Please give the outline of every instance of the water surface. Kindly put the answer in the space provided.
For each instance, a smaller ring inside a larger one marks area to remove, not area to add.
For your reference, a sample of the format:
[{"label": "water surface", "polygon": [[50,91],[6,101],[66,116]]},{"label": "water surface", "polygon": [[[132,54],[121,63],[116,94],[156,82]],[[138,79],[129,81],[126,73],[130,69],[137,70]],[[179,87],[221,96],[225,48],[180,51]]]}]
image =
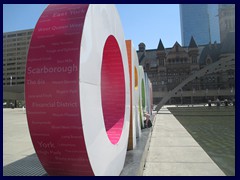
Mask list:
[{"label": "water surface", "polygon": [[226,175],[231,176],[235,176],[235,108],[229,106],[227,107],[188,107],[168,108],[172,113],[186,129],[199,144],[207,153],[212,159],[221,169]]}]

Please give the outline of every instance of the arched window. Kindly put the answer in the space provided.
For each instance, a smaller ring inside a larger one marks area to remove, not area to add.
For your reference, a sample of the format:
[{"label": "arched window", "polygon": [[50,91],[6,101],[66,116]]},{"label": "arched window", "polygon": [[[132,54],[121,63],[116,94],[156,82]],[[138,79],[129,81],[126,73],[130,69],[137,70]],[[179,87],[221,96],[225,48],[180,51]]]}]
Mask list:
[{"label": "arched window", "polygon": [[208,57],[206,61],[206,65],[207,65],[211,64],[211,59],[209,58]]}]

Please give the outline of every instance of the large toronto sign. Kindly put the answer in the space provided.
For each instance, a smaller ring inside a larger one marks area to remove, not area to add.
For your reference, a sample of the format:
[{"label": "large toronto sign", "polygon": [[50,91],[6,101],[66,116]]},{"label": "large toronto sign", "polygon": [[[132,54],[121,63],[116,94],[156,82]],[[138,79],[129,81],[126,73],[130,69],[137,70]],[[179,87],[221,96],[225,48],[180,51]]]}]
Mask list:
[{"label": "large toronto sign", "polygon": [[[134,52],[127,56],[127,49],[123,31],[118,13],[113,5],[106,5],[68,4],[62,5],[58,4],[48,6],[40,17],[34,30],[29,48],[26,70],[25,85],[25,93],[27,116],[30,134],[35,150],[42,165],[49,175],[119,175],[123,167],[128,145],[132,150],[136,144],[136,138],[141,136],[140,125],[143,121],[143,112],[146,108],[146,102],[150,103],[150,90],[146,88],[149,80],[142,71],[140,75],[136,51],[131,48],[127,48]],[[139,102],[144,100],[144,106]],[[139,81],[145,85],[139,85]]]}]

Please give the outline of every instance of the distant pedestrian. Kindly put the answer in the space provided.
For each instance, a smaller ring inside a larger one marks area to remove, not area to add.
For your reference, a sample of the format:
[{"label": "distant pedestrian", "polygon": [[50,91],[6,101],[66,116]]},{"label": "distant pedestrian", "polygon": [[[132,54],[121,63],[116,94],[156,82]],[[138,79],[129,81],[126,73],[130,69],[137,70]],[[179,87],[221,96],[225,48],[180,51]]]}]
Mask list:
[{"label": "distant pedestrian", "polygon": [[224,101],[225,106],[228,106],[228,100],[226,98]]},{"label": "distant pedestrian", "polygon": [[14,109],[14,105],[11,101],[10,106],[13,110]]},{"label": "distant pedestrian", "polygon": [[152,127],[152,124],[150,118],[150,114],[146,113],[143,115],[147,118],[146,119],[144,123],[146,129],[147,128]]},{"label": "distant pedestrian", "polygon": [[209,98],[208,102],[208,106],[211,107],[211,100]]}]

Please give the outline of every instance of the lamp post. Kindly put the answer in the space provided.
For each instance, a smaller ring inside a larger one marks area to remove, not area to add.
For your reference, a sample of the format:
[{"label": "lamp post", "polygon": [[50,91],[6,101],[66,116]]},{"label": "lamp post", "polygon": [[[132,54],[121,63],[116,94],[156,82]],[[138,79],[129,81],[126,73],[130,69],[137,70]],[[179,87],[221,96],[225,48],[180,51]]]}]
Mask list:
[{"label": "lamp post", "polygon": [[181,105],[183,104],[182,93],[183,95],[182,87],[181,89]]},{"label": "lamp post", "polygon": [[232,87],[230,91],[231,92],[232,100],[232,105],[235,106],[235,102],[234,93],[234,88]]},{"label": "lamp post", "polygon": [[220,88],[218,88],[217,93],[219,97],[220,92]]},{"label": "lamp post", "polygon": [[234,96],[233,91],[234,93],[234,88],[232,87],[230,91],[232,100],[233,102]]},{"label": "lamp post", "polygon": [[193,87],[192,92],[191,103],[193,107],[193,97],[195,93],[195,89]]},{"label": "lamp post", "polygon": [[10,76],[10,86],[12,86],[12,76]]},{"label": "lamp post", "polygon": [[205,96],[205,100],[209,101],[208,100],[208,89],[206,87]]}]

